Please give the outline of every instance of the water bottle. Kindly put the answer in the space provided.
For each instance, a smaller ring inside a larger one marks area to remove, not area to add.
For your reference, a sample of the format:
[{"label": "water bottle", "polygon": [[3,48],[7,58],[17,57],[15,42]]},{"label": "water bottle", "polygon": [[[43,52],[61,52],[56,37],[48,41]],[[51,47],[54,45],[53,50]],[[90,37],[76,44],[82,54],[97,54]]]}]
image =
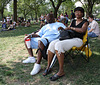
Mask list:
[{"label": "water bottle", "polygon": [[30,48],[30,39],[28,37],[25,41],[25,42],[27,46],[27,48]]}]

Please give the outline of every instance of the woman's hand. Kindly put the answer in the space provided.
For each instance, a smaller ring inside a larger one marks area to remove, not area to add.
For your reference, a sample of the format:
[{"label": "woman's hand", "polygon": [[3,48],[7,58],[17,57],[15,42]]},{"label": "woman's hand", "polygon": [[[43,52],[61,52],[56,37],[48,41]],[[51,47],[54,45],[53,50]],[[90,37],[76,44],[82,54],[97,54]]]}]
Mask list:
[{"label": "woman's hand", "polygon": [[75,28],[73,27],[68,27],[64,29],[69,30],[70,30],[70,29],[75,31]]}]

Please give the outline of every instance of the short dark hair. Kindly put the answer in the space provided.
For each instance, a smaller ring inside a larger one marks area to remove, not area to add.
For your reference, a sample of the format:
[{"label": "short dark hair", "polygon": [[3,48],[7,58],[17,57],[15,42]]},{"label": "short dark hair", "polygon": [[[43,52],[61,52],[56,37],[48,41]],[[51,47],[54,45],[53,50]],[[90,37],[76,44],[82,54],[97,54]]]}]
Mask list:
[{"label": "short dark hair", "polygon": [[84,16],[84,9],[82,7],[78,7],[74,9],[74,13],[76,11],[81,11],[83,14],[83,18]]},{"label": "short dark hair", "polygon": [[48,13],[46,17],[47,23],[54,23],[55,21],[54,15],[50,13],[49,15]]},{"label": "short dark hair", "polygon": [[90,18],[94,19],[94,16],[93,15],[89,15]]}]

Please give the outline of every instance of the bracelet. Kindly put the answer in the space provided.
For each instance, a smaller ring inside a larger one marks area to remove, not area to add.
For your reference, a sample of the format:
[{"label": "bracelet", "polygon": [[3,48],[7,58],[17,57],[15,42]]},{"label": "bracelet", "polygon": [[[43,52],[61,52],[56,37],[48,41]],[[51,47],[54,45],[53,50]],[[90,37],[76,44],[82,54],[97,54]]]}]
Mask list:
[{"label": "bracelet", "polygon": [[75,28],[71,27],[72,30],[75,30]]},{"label": "bracelet", "polygon": [[72,29],[75,30],[75,28]]}]

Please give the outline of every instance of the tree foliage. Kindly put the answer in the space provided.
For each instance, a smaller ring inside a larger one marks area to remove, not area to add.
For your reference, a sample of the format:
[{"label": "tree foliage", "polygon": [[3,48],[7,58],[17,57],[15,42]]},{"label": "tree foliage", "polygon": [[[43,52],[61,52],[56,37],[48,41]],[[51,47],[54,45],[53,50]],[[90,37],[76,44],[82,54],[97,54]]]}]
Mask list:
[{"label": "tree foliage", "polygon": [[35,17],[36,20],[39,13],[40,6],[43,6],[45,1],[46,0],[19,0],[18,3],[18,12],[19,14],[23,14],[25,19],[26,19],[27,14],[28,15],[32,15],[30,16],[32,17],[34,13]]},{"label": "tree foliage", "polygon": [[100,3],[99,5],[95,5],[93,8],[93,14],[96,18],[100,18]]},{"label": "tree foliage", "polygon": [[[54,16],[55,16],[55,19],[57,17],[57,13],[59,10],[60,7],[62,8],[63,12],[66,10],[66,11],[69,11],[70,9],[72,9],[73,6],[75,5],[73,4],[72,0],[50,0],[51,3],[52,3],[52,6],[54,10]],[[69,8],[68,8],[69,7]],[[69,9],[69,10],[68,9]]]},{"label": "tree foliage", "polygon": [[11,0],[0,0],[0,12],[3,19],[3,16],[4,10],[6,6]]},{"label": "tree foliage", "polygon": [[57,17],[57,13],[59,8],[62,3],[66,1],[67,0],[50,0],[50,2],[51,2],[54,9],[54,15],[56,19]]},{"label": "tree foliage", "polygon": [[[71,10],[74,10],[75,6],[75,4],[74,6],[75,2],[71,0],[67,0],[61,4],[62,11],[60,12],[65,13],[66,11],[69,16],[69,18],[71,14]],[[61,10],[60,8],[59,10]]]},{"label": "tree foliage", "polygon": [[82,0],[77,0],[81,2],[86,12],[86,15],[87,17],[92,14],[93,8],[93,7],[95,4],[99,4],[100,2],[100,0],[84,0],[82,3]]}]

